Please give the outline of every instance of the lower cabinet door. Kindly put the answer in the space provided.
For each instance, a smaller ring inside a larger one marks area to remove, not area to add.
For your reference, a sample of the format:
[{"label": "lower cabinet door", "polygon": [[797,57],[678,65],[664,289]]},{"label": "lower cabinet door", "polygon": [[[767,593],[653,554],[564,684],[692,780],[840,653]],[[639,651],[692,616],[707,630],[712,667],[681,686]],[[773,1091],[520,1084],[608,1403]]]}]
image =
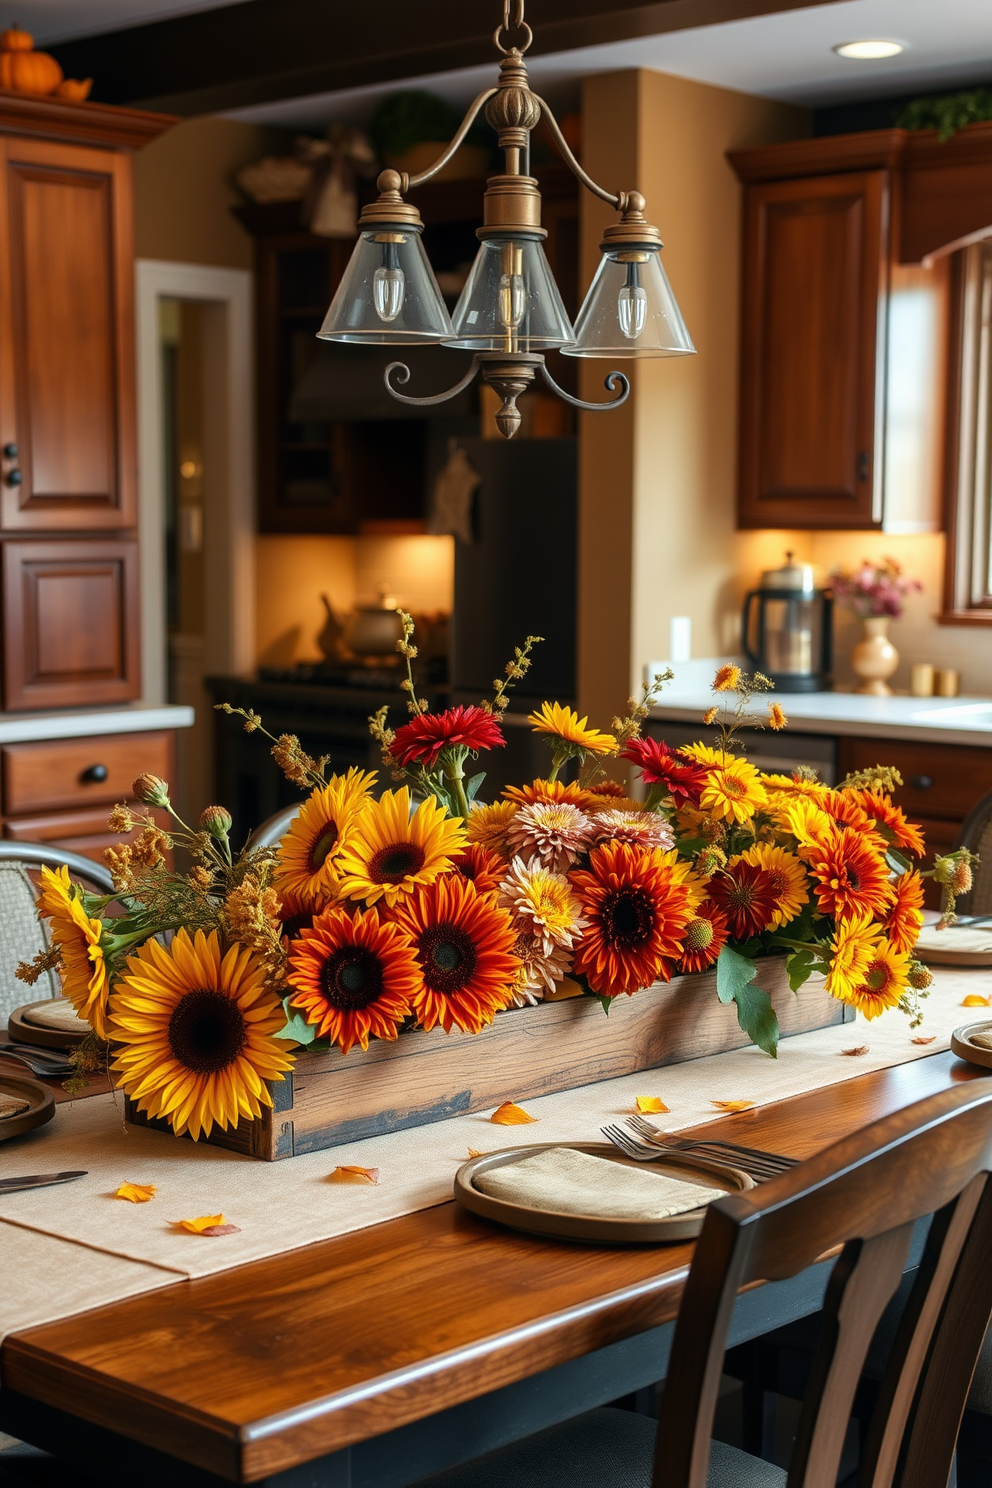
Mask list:
[{"label": "lower cabinet door", "polygon": [[3,544],[3,706],[9,711],[124,703],[139,697],[138,549],[134,539],[7,540]]}]

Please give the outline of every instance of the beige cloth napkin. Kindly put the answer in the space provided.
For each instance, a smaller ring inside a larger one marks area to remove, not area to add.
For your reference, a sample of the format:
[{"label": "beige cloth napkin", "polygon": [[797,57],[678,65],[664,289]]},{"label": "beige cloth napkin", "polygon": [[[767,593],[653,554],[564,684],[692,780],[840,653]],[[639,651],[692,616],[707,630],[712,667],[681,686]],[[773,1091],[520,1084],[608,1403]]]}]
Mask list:
[{"label": "beige cloth napkin", "polygon": [[552,1212],[622,1219],[658,1219],[691,1211],[720,1197],[725,1190],[693,1183],[646,1169],[638,1169],[565,1147],[540,1152],[522,1160],[480,1173],[473,1180],[474,1186],[482,1192],[510,1203]]},{"label": "beige cloth napkin", "polygon": [[32,1008],[22,1013],[24,1022],[40,1027],[84,1036],[90,1032],[89,1024],[78,1016],[71,1003],[65,998],[56,998],[47,1003]]},{"label": "beige cloth napkin", "polygon": [[921,931],[914,953],[923,961],[932,961],[936,964],[954,965],[956,955],[987,955],[992,959],[992,924],[985,926],[952,926],[944,930],[938,930],[935,926],[925,925]]}]

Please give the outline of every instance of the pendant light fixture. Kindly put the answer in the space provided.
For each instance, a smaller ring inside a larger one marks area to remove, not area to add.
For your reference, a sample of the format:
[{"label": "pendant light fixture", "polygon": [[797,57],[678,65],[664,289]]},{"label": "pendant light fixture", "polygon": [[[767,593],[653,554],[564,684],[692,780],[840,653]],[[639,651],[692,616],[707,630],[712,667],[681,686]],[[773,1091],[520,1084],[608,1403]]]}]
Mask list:
[{"label": "pendant light fixture", "polygon": [[[629,382],[621,372],[610,371],[604,385],[615,397],[601,404],[582,401],[557,386],[546,366],[545,353],[552,348],[575,357],[653,357],[689,354],[695,352],[662,265],[660,234],[644,217],[645,200],[638,192],[611,194],[596,184],[579,165],[547,104],[530,89],[523,57],[534,37],[524,18],[524,0],[504,0],[502,21],[493,38],[501,56],[499,83],[476,98],[450,144],[431,168],[414,176],[388,169],[378,177],[379,198],[360,214],[358,242],[318,335],[325,340],[371,345],[439,343],[476,352],[470,369],[456,386],[433,397],[417,397],[398,391],[410,378],[409,367],[397,360],[385,369],[385,387],[399,402],[427,409],[456,397],[477,375],[501,397],[496,423],[504,437],[511,438],[522,421],[516,400],[541,376],[559,397],[581,410],[599,411],[617,407],[629,396]],[[476,260],[450,319],[422,244],[423,221],[405,193],[435,176],[454,155],[482,109],[505,155],[505,169],[488,180]],[[537,180],[529,174],[530,134],[542,117],[561,156],[584,188],[619,211],[619,220],[606,229],[601,247],[603,257],[573,329],[543,250],[540,194]]]}]

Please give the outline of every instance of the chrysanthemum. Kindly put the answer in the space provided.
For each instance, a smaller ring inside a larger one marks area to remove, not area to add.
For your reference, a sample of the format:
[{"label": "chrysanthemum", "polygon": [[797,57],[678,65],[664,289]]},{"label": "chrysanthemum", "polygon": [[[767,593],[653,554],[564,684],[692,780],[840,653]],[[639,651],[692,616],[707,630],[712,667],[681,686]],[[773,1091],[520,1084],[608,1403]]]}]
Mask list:
[{"label": "chrysanthemum", "polygon": [[896,1006],[909,987],[910,958],[907,953],[898,952],[887,940],[881,939],[876,945],[860,981],[844,993],[834,992],[838,999],[857,1008],[866,1019],[872,1020],[888,1009]]},{"label": "chrysanthemum", "polygon": [[[780,847],[762,843],[756,843],[739,856],[741,860],[763,869],[771,876],[776,905],[770,928],[776,929],[786,924],[800,912],[807,902],[809,885],[803,865],[798,858]],[[732,858],[731,866],[738,860]]]},{"label": "chrysanthemum", "polygon": [[451,855],[452,870],[464,879],[473,883],[478,893],[484,895],[498,891],[506,870],[505,860],[494,851],[481,844],[469,841],[460,852]]},{"label": "chrysanthemum", "polygon": [[612,841],[592,850],[588,870],[574,870],[570,877],[589,925],[576,948],[575,970],[586,977],[593,991],[607,997],[633,993],[659,980],[670,980],[675,960],[681,952],[685,928],[693,916],[692,897],[685,883],[677,881],[666,855],[656,848],[648,851]]},{"label": "chrysanthemum", "polygon": [[549,802],[570,804],[584,810],[589,806],[592,793],[574,782],[551,781],[539,778],[521,786],[507,786],[502,793],[506,801],[521,805],[528,805],[537,802]]},{"label": "chrysanthemum", "polygon": [[680,970],[685,973],[704,971],[716,961],[729,936],[729,929],[726,917],[712,900],[707,899],[698,909],[686,928]]},{"label": "chrysanthemum", "polygon": [[500,903],[508,909],[517,932],[533,938],[540,946],[544,954],[550,955],[556,947],[570,950],[585,926],[579,901],[568,880],[539,863],[525,863],[521,858],[515,858],[500,890]]},{"label": "chrysanthemum", "polygon": [[874,819],[876,827],[886,840],[918,857],[923,857],[926,848],[922,828],[908,820],[903,810],[895,805],[884,792],[863,790],[853,793],[860,805],[870,818]]},{"label": "chrysanthemum", "polygon": [[262,963],[251,950],[235,943],[225,953],[217,933],[197,931],[193,938],[180,928],[167,948],[152,938],[127,960],[125,972],[115,986],[109,1034],[116,1046],[113,1067],[120,1087],[149,1118],[166,1118],[178,1135],[209,1136],[214,1124],[228,1130],[242,1119],[255,1120],[273,1102],[265,1081],[280,1080],[293,1063],[286,1043],[274,1036],[286,1023],[281,1001],[266,987]]},{"label": "chrysanthemum", "polygon": [[556,703],[544,702],[539,710],[529,715],[528,720],[535,732],[547,734],[576,750],[598,755],[610,755],[616,751],[616,739],[611,735],[587,727],[587,716],[580,719],[576,711]]},{"label": "chrysanthemum", "polygon": [[820,911],[839,919],[865,914],[880,916],[890,903],[892,892],[889,881],[889,871],[872,835],[868,836],[850,827],[838,827],[808,848],[806,854]]},{"label": "chrysanthemum", "polygon": [[635,843],[667,849],[673,846],[674,836],[670,823],[659,812],[610,809],[597,813],[592,819],[595,842],[611,840]]},{"label": "chrysanthemum", "polygon": [[326,786],[314,790],[292,822],[279,847],[274,886],[279,893],[292,894],[298,902],[309,904],[319,910],[338,896],[337,864],[356,818],[369,797],[376,778],[375,774],[352,768],[346,774],[333,777]]},{"label": "chrysanthemum", "polygon": [[299,1010],[321,1038],[327,1037],[346,1053],[357,1043],[366,1050],[370,1038],[393,1039],[410,1011],[420,979],[410,938],[395,924],[381,920],[376,908],[352,913],[332,908],[324,911],[290,948],[288,981],[292,991],[289,1005]]},{"label": "chrysanthemum", "polygon": [[442,806],[432,797],[422,802],[411,816],[411,794],[407,788],[384,793],[379,801],[369,802],[353,825],[339,863],[341,897],[364,900],[369,906],[382,899],[390,906],[419,885],[426,885],[451,866],[451,855],[463,849],[466,839],[461,819],[447,817]]},{"label": "chrysanthemum", "polygon": [[507,911],[477,893],[473,885],[454,874],[440,878],[427,888],[414,891],[395,912],[395,923],[412,941],[419,980],[411,996],[411,1006],[421,1026],[428,1031],[440,1023],[447,1034],[453,1026],[474,1034],[491,1022],[496,1013],[512,1004],[514,983],[521,965],[514,952],[516,934]]},{"label": "chrysanthemum", "polygon": [[881,934],[880,929],[868,913],[838,922],[830,946],[830,970],[825,983],[827,992],[843,1001],[848,1001],[855,988],[861,984],[875,954],[876,946]]},{"label": "chrysanthemum", "polygon": [[924,888],[922,879],[918,871],[912,870],[902,874],[891,883],[892,901],[881,922],[887,937],[897,951],[910,952],[914,949],[923,925]]},{"label": "chrysanthemum", "polygon": [[419,714],[397,729],[390,750],[391,755],[402,768],[418,764],[429,770],[433,769],[443,751],[452,747],[460,747],[476,752],[505,746],[505,740],[494,714],[478,705],[459,705],[438,713]]},{"label": "chrysanthemum", "polygon": [[513,855],[527,861],[535,857],[553,872],[559,873],[571,867],[590,844],[593,834],[591,818],[569,803],[536,803],[519,809],[511,822],[507,834],[508,846]]},{"label": "chrysanthemum", "polygon": [[551,946],[550,951],[539,939],[521,933],[517,938],[514,947],[514,953],[520,962],[520,969],[512,988],[512,1005],[519,1007],[536,1005],[552,992],[572,968],[572,950],[562,946]]},{"label": "chrysanthemum", "polygon": [[661,741],[648,738],[639,738],[630,741],[621,751],[621,757],[635,764],[640,769],[643,781],[649,785],[662,785],[677,805],[683,802],[698,806],[700,794],[708,776],[707,767],[693,759],[688,759],[680,752],[671,749]]},{"label": "chrysanthemum", "polygon": [[507,830],[518,808],[515,801],[504,801],[486,805],[474,804],[469,816],[464,824],[468,842],[477,844],[504,855],[508,855]]},{"label": "chrysanthemum", "polygon": [[766,805],[768,799],[757,768],[745,760],[733,758],[711,770],[700,796],[700,806],[715,817],[727,819],[742,823],[751,819],[757,810]]},{"label": "chrysanthemum", "polygon": [[40,891],[37,902],[38,913],[49,920],[51,941],[60,949],[62,960],[60,974],[63,992],[80,1016],[88,1022],[96,1035],[103,1040],[108,1039],[107,1008],[109,984],[101,939],[103,928],[101,921],[87,915],[69,878],[67,866],[62,865],[54,871],[43,866],[40,871]]},{"label": "chrysanthemum", "polygon": [[726,917],[733,939],[745,941],[771,927],[777,910],[777,902],[773,875],[761,866],[739,859],[723,872],[713,876],[708,883],[710,897]]}]

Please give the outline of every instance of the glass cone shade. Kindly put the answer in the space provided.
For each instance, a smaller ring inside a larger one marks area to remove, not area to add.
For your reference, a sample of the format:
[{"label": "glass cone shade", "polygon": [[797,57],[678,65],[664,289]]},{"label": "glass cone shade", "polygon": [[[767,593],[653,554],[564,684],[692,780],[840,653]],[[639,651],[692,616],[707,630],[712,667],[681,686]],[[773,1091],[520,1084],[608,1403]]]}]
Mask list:
[{"label": "glass cone shade", "polygon": [[397,345],[441,342],[451,336],[451,322],[418,233],[407,229],[377,228],[362,231],[317,337],[323,339],[350,343]]},{"label": "glass cone shade", "polygon": [[565,355],[591,357],[660,357],[695,353],[695,349],[671,289],[657,248],[628,248],[605,253],[575,323],[575,344],[561,348]]},{"label": "glass cone shade", "polygon": [[453,333],[446,344],[475,351],[540,351],[570,344],[575,336],[539,239],[520,238],[483,241],[452,317]]}]

